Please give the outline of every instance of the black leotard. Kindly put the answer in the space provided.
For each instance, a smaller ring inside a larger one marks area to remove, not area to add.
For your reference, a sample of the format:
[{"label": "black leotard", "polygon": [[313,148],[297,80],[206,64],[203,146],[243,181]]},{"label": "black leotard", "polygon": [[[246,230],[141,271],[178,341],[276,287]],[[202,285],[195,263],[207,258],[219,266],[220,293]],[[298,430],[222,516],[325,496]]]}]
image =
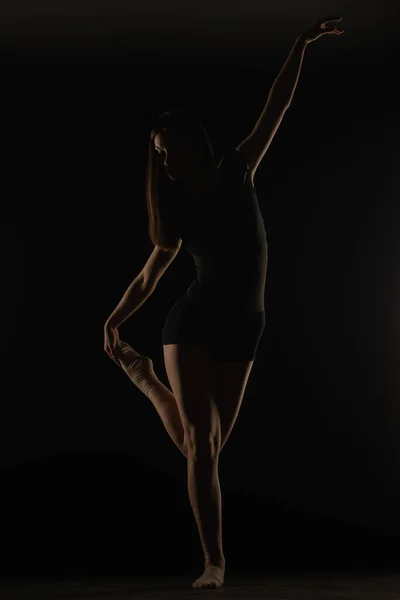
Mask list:
[{"label": "black leotard", "polygon": [[209,306],[210,310],[234,311],[236,313],[254,313],[264,311],[264,293],[268,254],[266,232],[255,189],[251,181],[250,173],[244,160],[237,150],[233,148],[225,154],[219,166],[219,178],[210,190],[198,197],[180,191],[177,196],[171,222],[178,236],[182,238],[182,245],[193,257],[198,275],[191,284],[186,293],[189,298],[203,307]]}]

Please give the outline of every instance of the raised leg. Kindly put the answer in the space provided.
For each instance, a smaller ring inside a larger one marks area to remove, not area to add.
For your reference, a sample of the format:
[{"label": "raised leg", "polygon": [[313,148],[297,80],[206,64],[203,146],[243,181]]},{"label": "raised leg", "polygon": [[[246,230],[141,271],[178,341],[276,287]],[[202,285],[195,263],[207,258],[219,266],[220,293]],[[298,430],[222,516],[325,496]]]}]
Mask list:
[{"label": "raised leg", "polygon": [[[159,380],[153,369],[153,364],[150,358],[139,354],[135,351],[125,342],[119,341],[119,351],[116,355],[123,369],[135,385],[150,399],[171,439],[184,457],[188,458],[188,450],[182,420],[174,393]],[[221,432],[221,438],[220,453],[224,447],[229,437],[237,418],[254,361],[249,362],[219,363],[217,367],[217,391],[214,399],[219,413]]]},{"label": "raised leg", "polygon": [[164,355],[168,377],[173,393],[158,379],[154,372],[151,359],[139,354],[124,342],[120,341],[116,355],[123,369],[132,381],[152,402],[172,440],[188,461],[188,493],[200,536],[205,558],[204,574],[193,583],[193,587],[219,587],[224,583],[225,561],[222,545],[222,507],[218,468],[219,455],[231,432],[237,417],[253,362],[216,363],[197,345],[164,345]]},{"label": "raised leg", "polygon": [[153,364],[150,358],[139,354],[127,343],[119,340],[115,354],[122,368],[134,384],[149,398],[161,419],[167,432],[181,453],[187,458],[187,450],[182,422],[174,395],[157,377],[153,369]]},{"label": "raised leg", "polygon": [[188,453],[183,426],[177,405],[175,397],[171,391],[159,380],[157,379],[148,392],[148,396],[161,419],[167,432],[172,440],[185,458],[188,458]]}]

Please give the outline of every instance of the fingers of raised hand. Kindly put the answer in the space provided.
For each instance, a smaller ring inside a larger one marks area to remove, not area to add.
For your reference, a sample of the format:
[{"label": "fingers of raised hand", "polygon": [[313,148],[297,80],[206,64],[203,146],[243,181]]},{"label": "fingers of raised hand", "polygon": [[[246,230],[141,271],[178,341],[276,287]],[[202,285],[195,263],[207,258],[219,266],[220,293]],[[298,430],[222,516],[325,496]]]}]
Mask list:
[{"label": "fingers of raised hand", "polygon": [[327,17],[320,19],[317,21],[322,27],[326,27],[328,23],[330,23],[334,21],[341,21],[342,19],[342,17],[333,16],[331,17]]},{"label": "fingers of raised hand", "polygon": [[342,34],[345,30],[341,27],[338,27],[336,24],[337,21],[341,21],[343,17],[331,17],[327,18],[321,19],[317,22],[322,30],[327,33],[333,33],[338,35]]}]

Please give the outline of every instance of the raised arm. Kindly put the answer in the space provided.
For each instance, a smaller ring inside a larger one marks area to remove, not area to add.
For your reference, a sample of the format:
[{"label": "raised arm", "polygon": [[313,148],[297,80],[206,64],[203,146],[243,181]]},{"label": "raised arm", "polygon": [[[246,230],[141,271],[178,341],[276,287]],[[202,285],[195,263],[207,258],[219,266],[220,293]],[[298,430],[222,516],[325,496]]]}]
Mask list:
[{"label": "raised arm", "polygon": [[305,51],[308,44],[325,34],[334,33],[338,35],[344,32],[333,21],[342,20],[340,16],[317,20],[315,25],[297,38],[284,65],[274,82],[268,96],[266,104],[250,135],[238,145],[237,150],[242,154],[253,177],[257,168],[268,148],[292,100],[299,79]]}]

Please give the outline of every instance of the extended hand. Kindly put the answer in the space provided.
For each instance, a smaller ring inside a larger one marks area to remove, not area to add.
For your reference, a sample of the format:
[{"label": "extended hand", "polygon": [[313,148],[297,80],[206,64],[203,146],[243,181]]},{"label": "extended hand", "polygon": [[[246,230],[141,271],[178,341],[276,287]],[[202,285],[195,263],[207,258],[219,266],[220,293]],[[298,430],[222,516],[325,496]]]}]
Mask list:
[{"label": "extended hand", "polygon": [[307,44],[315,40],[324,35],[329,34],[341,35],[344,31],[344,29],[336,25],[335,21],[341,21],[343,17],[329,17],[327,18],[319,19],[314,26],[305,32],[302,36]]},{"label": "extended hand", "polygon": [[120,367],[119,361],[115,356],[116,345],[119,340],[119,335],[118,328],[112,325],[107,321],[104,327],[104,350],[115,363]]}]

